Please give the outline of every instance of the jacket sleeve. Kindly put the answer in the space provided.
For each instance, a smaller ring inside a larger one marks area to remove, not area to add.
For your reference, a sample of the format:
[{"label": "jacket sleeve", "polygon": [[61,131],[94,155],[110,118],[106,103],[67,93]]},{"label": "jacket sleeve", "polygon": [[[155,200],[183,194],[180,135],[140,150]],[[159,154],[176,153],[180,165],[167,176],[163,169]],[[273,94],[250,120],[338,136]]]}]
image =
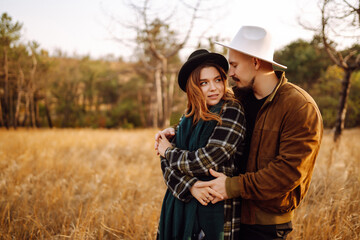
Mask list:
[{"label": "jacket sleeve", "polygon": [[323,131],[322,119],[318,109],[313,103],[308,102],[294,112],[284,123],[283,128],[280,134],[279,149],[278,155],[266,167],[255,172],[248,172],[239,176],[226,179],[226,190],[230,198],[236,197],[240,196],[245,199],[260,200],[265,200],[277,198],[283,196],[297,187],[306,179],[310,178],[312,174],[315,162],[319,149]]},{"label": "jacket sleeve", "polygon": [[237,103],[226,104],[221,115],[222,124],[216,126],[213,133],[209,139],[207,145],[204,147],[192,152],[173,147],[175,148],[168,148],[165,153],[165,156],[168,160],[171,168],[180,172],[183,174],[191,176],[202,176],[209,175],[208,170],[213,168],[217,171],[219,164],[220,164],[230,159],[230,158],[236,151],[239,144],[243,142],[245,133],[245,118],[242,106]]}]

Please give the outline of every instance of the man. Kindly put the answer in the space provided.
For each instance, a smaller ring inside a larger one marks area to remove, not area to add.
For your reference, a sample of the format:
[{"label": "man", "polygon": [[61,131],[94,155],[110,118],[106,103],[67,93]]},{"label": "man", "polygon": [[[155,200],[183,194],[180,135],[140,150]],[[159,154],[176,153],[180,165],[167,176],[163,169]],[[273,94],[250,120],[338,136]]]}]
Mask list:
[{"label": "man", "polygon": [[[309,94],[300,88],[288,82],[283,72],[273,70],[273,65],[286,69],[286,67],[273,61],[274,51],[271,34],[264,28],[253,26],[243,26],[229,45],[219,44],[229,48],[229,75],[235,81],[237,86],[233,91],[243,104],[245,110],[247,133],[246,141],[248,151],[244,153],[247,158],[246,172],[234,177],[228,177],[210,169],[210,173],[217,179],[207,182],[196,181],[194,187],[210,187],[222,195],[224,199],[238,197],[242,197],[240,235],[240,239],[286,239],[287,234],[292,230],[291,222],[293,217],[294,209],[298,207],[308,190],[315,162],[319,149],[323,131],[322,117],[316,104]],[[213,198],[213,203],[223,199]],[[169,135],[169,130],[163,130]]]}]

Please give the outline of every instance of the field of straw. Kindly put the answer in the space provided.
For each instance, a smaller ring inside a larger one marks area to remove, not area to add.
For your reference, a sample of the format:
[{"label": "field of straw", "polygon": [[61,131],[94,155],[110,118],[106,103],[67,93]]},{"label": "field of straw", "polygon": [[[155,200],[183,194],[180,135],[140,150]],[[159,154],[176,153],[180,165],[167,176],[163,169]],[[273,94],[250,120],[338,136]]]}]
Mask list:
[{"label": "field of straw", "polygon": [[[156,130],[92,130],[88,129],[72,130],[8,130],[0,129],[0,239],[155,239],[162,199],[165,192],[165,185],[162,179],[159,160],[153,149],[153,140]],[[360,239],[360,146],[360,129],[346,130],[339,146],[334,150],[331,132],[326,132],[316,166],[310,190],[305,200],[297,211],[293,230],[288,239]]]}]

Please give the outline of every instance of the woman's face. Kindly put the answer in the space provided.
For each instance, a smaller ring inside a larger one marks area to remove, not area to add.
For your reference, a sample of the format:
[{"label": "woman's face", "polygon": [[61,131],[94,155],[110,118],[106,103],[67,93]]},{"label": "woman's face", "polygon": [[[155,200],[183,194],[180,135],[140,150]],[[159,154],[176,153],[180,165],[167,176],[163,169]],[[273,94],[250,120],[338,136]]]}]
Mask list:
[{"label": "woman's face", "polygon": [[221,78],[220,74],[216,68],[214,67],[204,67],[200,72],[200,87],[205,98],[207,105],[210,106],[216,105],[220,101],[224,94],[224,82]]}]

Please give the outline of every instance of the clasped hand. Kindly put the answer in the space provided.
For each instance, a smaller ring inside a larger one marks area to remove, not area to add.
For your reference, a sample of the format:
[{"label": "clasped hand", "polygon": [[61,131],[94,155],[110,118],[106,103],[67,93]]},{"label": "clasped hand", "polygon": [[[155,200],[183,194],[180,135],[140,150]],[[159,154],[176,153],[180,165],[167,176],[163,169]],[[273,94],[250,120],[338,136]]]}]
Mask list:
[{"label": "clasped hand", "polygon": [[222,174],[211,169],[209,171],[212,176],[217,177],[213,180],[209,181],[198,181],[194,184],[190,190],[191,193],[201,204],[206,206],[210,201],[213,204],[226,199],[228,198],[225,187],[226,175]]},{"label": "clasped hand", "polygon": [[[214,204],[220,201],[224,200],[228,198],[225,187],[226,175],[225,175],[214,170],[210,169],[209,171],[211,175],[215,177],[215,179],[210,181],[198,181],[194,184],[190,190],[191,194],[203,205],[207,205],[210,202]],[[154,147],[158,155],[160,154],[163,157],[165,157],[165,152],[167,148],[172,146],[168,139],[175,135],[175,130],[172,128],[168,128],[160,131],[155,135],[155,145]]]}]

